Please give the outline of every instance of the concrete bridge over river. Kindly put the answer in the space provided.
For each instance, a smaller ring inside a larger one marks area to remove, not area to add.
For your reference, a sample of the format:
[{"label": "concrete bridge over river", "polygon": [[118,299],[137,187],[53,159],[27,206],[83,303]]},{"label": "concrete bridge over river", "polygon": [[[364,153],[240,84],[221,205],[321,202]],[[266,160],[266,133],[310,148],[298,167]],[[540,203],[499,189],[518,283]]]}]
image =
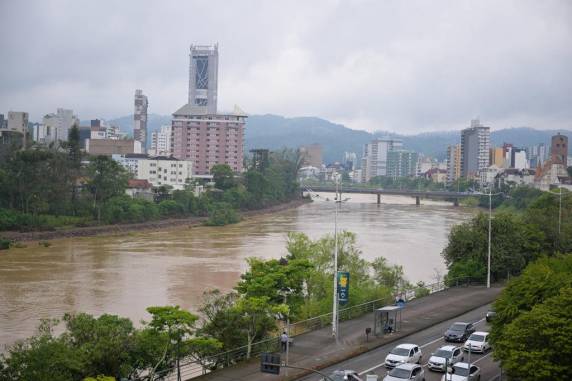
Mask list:
[{"label": "concrete bridge over river", "polygon": [[[468,197],[475,197],[476,194],[464,192],[436,191],[426,191],[404,190],[391,190],[379,188],[346,187],[345,187],[341,188],[341,193],[349,193],[372,194],[377,195],[377,204],[381,204],[381,195],[393,195],[414,197],[416,201],[416,205],[421,205],[421,198],[434,199],[439,199],[453,202],[455,206],[459,206],[459,200]],[[303,186],[304,191],[309,192],[328,192],[335,193],[336,191],[335,187],[331,186]]]}]

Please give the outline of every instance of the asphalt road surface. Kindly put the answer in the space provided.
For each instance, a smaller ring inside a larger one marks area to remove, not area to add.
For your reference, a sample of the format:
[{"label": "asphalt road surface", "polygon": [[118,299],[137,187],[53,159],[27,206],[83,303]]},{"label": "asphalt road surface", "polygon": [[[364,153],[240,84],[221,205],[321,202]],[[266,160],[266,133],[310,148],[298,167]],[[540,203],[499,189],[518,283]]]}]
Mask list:
[{"label": "asphalt road surface", "polygon": [[[406,337],[396,342],[380,347],[376,349],[322,370],[326,375],[336,370],[345,370],[349,369],[357,371],[364,381],[367,374],[377,374],[379,381],[383,380],[388,371],[383,365],[386,356],[396,345],[406,343],[416,344],[420,346],[423,354],[422,361],[424,368],[426,381],[438,381],[443,377],[443,373],[430,371],[426,365],[432,353],[436,351],[440,346],[454,343],[444,343],[443,334],[448,327],[456,321],[473,322],[477,331],[491,331],[485,320],[485,315],[490,306],[484,306],[455,318],[433,326],[429,328]],[[501,371],[498,365],[492,358],[492,350],[484,354],[471,353],[471,362],[481,368],[481,381],[495,380]],[[321,376],[313,375],[304,377],[298,380],[309,381],[321,380]],[[465,352],[465,363],[469,360],[469,354]],[[462,346],[462,342],[454,345]]]}]

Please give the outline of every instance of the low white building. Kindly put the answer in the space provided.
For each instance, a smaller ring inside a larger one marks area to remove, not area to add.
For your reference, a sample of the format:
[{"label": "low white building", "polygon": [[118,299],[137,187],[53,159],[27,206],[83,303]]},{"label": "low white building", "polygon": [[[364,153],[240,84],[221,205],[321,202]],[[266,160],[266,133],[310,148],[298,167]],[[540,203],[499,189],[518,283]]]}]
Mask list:
[{"label": "low white building", "polygon": [[490,166],[485,168],[483,168],[479,171],[480,181],[480,185],[484,187],[487,187],[495,184],[495,180],[499,174],[499,173],[503,172],[503,169],[495,165]]},{"label": "low white building", "polygon": [[117,161],[133,174],[135,179],[146,180],[155,187],[164,186],[164,185],[171,186],[176,190],[182,190],[192,177],[192,161],[188,160],[180,160],[170,157],[150,157],[145,154],[127,154],[123,155],[112,155],[112,158]]}]

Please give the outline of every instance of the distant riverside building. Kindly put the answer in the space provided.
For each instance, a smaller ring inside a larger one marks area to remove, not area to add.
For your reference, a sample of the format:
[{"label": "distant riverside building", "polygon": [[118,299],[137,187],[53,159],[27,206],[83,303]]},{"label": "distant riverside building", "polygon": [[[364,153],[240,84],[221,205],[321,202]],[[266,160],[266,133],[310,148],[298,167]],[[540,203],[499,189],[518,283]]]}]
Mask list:
[{"label": "distant riverside building", "polygon": [[58,108],[56,113],[51,113],[44,116],[42,123],[44,126],[44,143],[59,142],[64,142],[68,140],[69,130],[75,125],[79,126],[79,119],[73,114],[73,110],[68,109]]},{"label": "distant riverside building", "polygon": [[403,144],[401,140],[386,138],[378,138],[380,139],[375,139],[371,142],[364,145],[362,160],[362,178],[363,182],[367,182],[372,178],[378,176],[387,176],[387,166],[388,154],[390,151],[399,149],[403,147]]},{"label": "distant riverside building", "polygon": [[126,138],[126,134],[121,131],[119,127],[115,125],[111,125],[104,121],[99,119],[95,119],[90,121],[90,139],[105,139],[118,140]]},{"label": "distant riverside building", "polygon": [[156,187],[161,186],[171,186],[176,190],[182,190],[192,177],[192,161],[188,160],[179,160],[174,158],[162,157],[150,157],[145,154],[127,154],[123,155],[112,155],[113,160],[117,161],[133,175],[135,179],[147,181]]},{"label": "distant riverside building", "polygon": [[131,139],[86,139],[85,144],[85,151],[91,155],[102,155],[111,156],[115,154],[123,155],[128,154],[138,154],[142,153],[142,147],[139,141]]},{"label": "distant riverside building", "polygon": [[247,116],[237,105],[232,112],[213,114],[209,112],[207,106],[198,106],[187,104],[174,113],[172,121],[171,144],[172,154],[176,159],[193,161],[193,175],[209,175],[212,167],[217,164],[228,164],[233,171],[237,173],[242,172],[243,166],[244,150],[243,146],[245,125]]},{"label": "distant riverside building", "polygon": [[465,178],[478,178],[482,169],[487,168],[489,164],[490,134],[490,127],[486,127],[480,124],[480,120],[476,119],[471,121],[471,127],[465,129],[461,131],[461,176]]},{"label": "distant riverside building", "polygon": [[521,148],[517,148],[513,147],[511,151],[511,155],[510,168],[519,169],[519,170],[526,169],[528,168],[528,164],[526,152],[525,150]]},{"label": "distant riverside building", "polygon": [[322,160],[322,149],[321,145],[317,144],[312,144],[310,145],[305,145],[300,147],[299,150],[301,157],[303,167],[304,166],[310,166],[318,168],[322,166],[323,161]]},{"label": "distant riverside building", "polygon": [[535,168],[539,166],[542,166],[547,159],[547,153],[548,151],[546,146],[543,142],[532,146],[528,148],[528,153],[530,168]]},{"label": "distant riverside building", "polygon": [[6,120],[4,114],[0,114],[0,129],[7,129],[7,118]]},{"label": "distant riverside building", "polygon": [[151,135],[151,147],[148,153],[153,156],[171,156],[171,142],[172,126],[161,126],[160,131],[153,131]]},{"label": "distant riverside building", "polygon": [[551,160],[552,164],[557,164],[562,165],[566,168],[567,167],[568,147],[568,137],[559,133],[556,135],[552,136],[551,143]]},{"label": "distant riverside building", "polygon": [[459,143],[455,145],[449,145],[447,151],[447,182],[451,183],[457,180],[461,177],[461,147]]},{"label": "distant riverside building", "polygon": [[22,112],[8,111],[8,118],[6,124],[6,128],[10,131],[16,132],[20,133],[24,135],[27,133],[29,118],[29,114],[26,112]]},{"label": "distant riverside building", "polygon": [[357,163],[357,156],[355,152],[344,152],[343,164],[345,169],[349,171],[352,171],[356,169]]},{"label": "distant riverside building", "polygon": [[394,177],[406,177],[415,176],[416,174],[418,158],[418,154],[416,152],[403,150],[390,150],[387,155],[387,176]]},{"label": "distant riverside building", "polygon": [[140,142],[142,151],[146,153],[147,143],[146,145],[147,137],[147,122],[148,102],[148,98],[143,94],[142,90],[138,89],[135,91],[134,104],[134,117],[133,136],[135,140]]},{"label": "distant riverside building", "polygon": [[490,165],[493,165],[499,168],[505,168],[505,162],[504,149],[501,147],[490,148]]},{"label": "distant riverside building", "polygon": [[218,44],[212,45],[190,45],[190,52],[189,79],[189,87],[188,104],[195,106],[205,106],[207,109],[207,113],[212,115],[217,113],[218,70]]}]

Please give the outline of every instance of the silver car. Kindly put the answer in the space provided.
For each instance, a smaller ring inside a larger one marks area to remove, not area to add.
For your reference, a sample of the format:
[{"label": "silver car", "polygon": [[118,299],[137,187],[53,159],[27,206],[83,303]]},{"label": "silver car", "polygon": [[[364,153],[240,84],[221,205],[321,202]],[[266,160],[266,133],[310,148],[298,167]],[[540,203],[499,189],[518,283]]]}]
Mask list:
[{"label": "silver car", "polygon": [[460,347],[450,345],[446,345],[439,348],[436,352],[432,354],[428,361],[427,365],[430,370],[437,371],[445,372],[445,366],[451,366],[458,362],[463,361],[464,357]]},{"label": "silver car", "polygon": [[406,380],[421,381],[425,381],[425,374],[423,369],[421,365],[415,364],[406,363],[397,366],[390,371],[382,381],[401,381]]},{"label": "silver car", "polygon": [[481,376],[480,373],[480,368],[474,365],[462,362],[460,362],[452,366],[451,372],[446,373],[441,380],[444,381],[480,381]]},{"label": "silver car", "polygon": [[328,376],[330,380],[337,381],[362,381],[357,372],[353,370],[337,370],[333,372]]}]

